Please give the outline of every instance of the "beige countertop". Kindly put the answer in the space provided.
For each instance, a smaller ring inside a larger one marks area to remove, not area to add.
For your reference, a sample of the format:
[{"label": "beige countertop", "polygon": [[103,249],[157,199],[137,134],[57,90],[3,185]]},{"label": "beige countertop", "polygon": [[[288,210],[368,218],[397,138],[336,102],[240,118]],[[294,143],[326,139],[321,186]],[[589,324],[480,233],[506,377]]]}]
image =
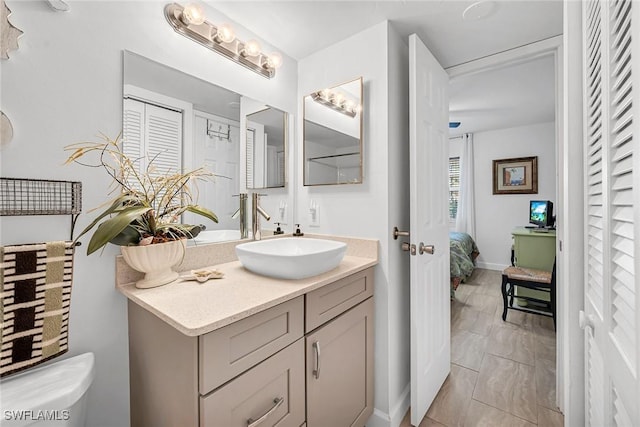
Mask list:
[{"label": "beige countertop", "polygon": [[[377,242],[358,239],[334,238],[338,240],[346,240],[348,244],[347,254],[338,267],[328,272],[305,279],[293,280],[274,279],[249,272],[237,260],[214,265],[202,266],[204,268],[214,268],[224,273],[224,279],[213,279],[201,284],[195,281],[177,281],[167,285],[149,289],[137,289],[134,282],[117,284],[117,288],[129,299],[157,316],[187,336],[196,336],[204,334],[284,302],[345,277],[378,264]],[[353,243],[353,249],[349,250],[349,243]],[[362,247],[375,249],[363,251]]]}]

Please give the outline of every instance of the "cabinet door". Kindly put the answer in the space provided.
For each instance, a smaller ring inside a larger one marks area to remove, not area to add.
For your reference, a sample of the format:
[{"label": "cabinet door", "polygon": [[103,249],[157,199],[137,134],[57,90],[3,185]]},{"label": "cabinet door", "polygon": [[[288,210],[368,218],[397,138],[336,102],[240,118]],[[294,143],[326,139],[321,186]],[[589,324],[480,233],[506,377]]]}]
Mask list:
[{"label": "cabinet door", "polygon": [[364,426],[373,411],[373,298],[370,298],[306,336],[307,384],[307,427],[345,426]]},{"label": "cabinet door", "polygon": [[286,348],[205,397],[201,397],[200,408],[200,427],[244,427],[260,425],[262,427],[299,427],[305,421],[303,340],[301,339]]}]

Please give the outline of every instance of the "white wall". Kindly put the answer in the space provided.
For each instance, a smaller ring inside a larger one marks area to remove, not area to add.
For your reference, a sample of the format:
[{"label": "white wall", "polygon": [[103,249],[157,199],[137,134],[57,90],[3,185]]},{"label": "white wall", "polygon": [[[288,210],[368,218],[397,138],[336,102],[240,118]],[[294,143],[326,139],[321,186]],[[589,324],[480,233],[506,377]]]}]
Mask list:
[{"label": "white wall", "polygon": [[[556,133],[554,121],[532,125],[477,133],[473,134],[474,146],[474,175],[476,214],[476,242],[480,252],[477,262],[479,267],[500,270],[510,264],[510,252],[512,243],[511,232],[514,227],[528,225],[529,213],[529,201],[533,199],[550,200],[556,204]],[[538,194],[493,195],[492,171],[492,161],[497,159],[524,157],[538,156]]]},{"label": "white wall", "polygon": [[[375,270],[375,414],[368,425],[398,425],[405,411],[409,377],[408,364],[408,278],[400,266],[408,263],[401,258],[399,242],[391,240],[391,230],[394,225],[408,226],[408,195],[404,194],[408,178],[403,172],[408,164],[408,115],[406,103],[408,96],[408,49],[387,22],[383,22],[301,60],[298,69],[299,81],[298,90],[299,112],[302,112],[302,97],[314,91],[362,76],[364,80],[363,119],[363,153],[364,175],[362,184],[349,185],[302,187],[303,148],[298,145],[296,157],[298,188],[296,218],[301,223],[302,231],[372,238],[380,240],[380,263]],[[310,228],[308,210],[312,199],[320,208],[320,227]],[[301,135],[302,117],[297,122]]]},{"label": "white wall", "polygon": [[[11,22],[25,33],[19,40],[20,50],[10,52],[10,59],[1,61],[1,107],[14,126],[14,139],[1,153],[1,176],[6,177],[41,178],[83,181],[83,214],[79,219],[76,234],[94,217],[86,211],[105,202],[110,182],[104,173],[77,165],[62,166],[67,154],[62,149],[66,144],[95,139],[101,132],[113,137],[121,131],[122,99],[122,50],[127,49],[294,114],[297,107],[297,67],[295,61],[285,56],[283,65],[274,79],[268,80],[175,33],[164,18],[163,8],[167,1],[123,2],[99,1],[69,1],[71,11],[57,14],[44,1],[6,1],[12,11]],[[89,395],[89,417],[87,425],[98,427],[125,426],[129,423],[127,316],[125,298],[114,289],[114,257],[119,250],[111,245],[100,255],[85,256],[86,238],[84,245],[76,252],[70,328],[70,356],[88,351],[96,353],[97,375]],[[69,217],[1,217],[1,245],[66,239],[69,231]],[[213,10],[206,9],[211,22],[230,21]],[[247,39],[250,34],[238,25],[234,25],[240,38]],[[287,189],[277,193],[288,198]]]}]

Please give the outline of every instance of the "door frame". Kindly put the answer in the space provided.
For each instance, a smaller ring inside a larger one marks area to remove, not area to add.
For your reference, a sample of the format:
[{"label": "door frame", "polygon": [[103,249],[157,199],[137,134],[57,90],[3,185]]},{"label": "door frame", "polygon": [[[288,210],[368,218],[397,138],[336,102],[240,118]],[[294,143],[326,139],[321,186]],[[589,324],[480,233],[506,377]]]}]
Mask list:
[{"label": "door frame", "polygon": [[561,142],[563,161],[558,170],[558,179],[562,179],[564,191],[562,217],[572,219],[561,231],[560,235],[565,247],[562,258],[565,268],[560,272],[565,296],[564,301],[560,302],[562,309],[563,354],[559,354],[558,362],[563,365],[562,376],[557,383],[558,396],[563,404],[560,408],[564,414],[565,425],[585,425],[585,360],[584,331],[579,327],[578,318],[579,312],[584,309],[585,293],[585,243],[584,238],[586,218],[584,195],[583,110],[583,79],[582,2],[563,1],[563,60],[564,68],[562,76],[562,119],[564,124]]},{"label": "door frame", "polygon": [[584,345],[583,334],[578,325],[578,313],[584,307],[584,234],[582,140],[582,51],[580,2],[564,2],[564,34],[467,63],[447,68],[450,79],[521,63],[536,58],[549,55],[553,56],[556,64],[556,89],[555,112],[556,134],[556,185],[558,221],[558,234],[556,252],[558,256],[557,334],[556,373],[557,406],[564,413],[566,425],[584,425]]}]

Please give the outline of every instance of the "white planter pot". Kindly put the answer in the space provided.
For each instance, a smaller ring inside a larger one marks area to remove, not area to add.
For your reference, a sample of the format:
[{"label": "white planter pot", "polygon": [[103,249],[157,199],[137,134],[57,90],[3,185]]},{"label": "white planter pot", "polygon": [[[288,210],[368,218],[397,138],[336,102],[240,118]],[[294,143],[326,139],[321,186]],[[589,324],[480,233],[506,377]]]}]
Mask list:
[{"label": "white planter pot", "polygon": [[178,273],[172,270],[173,267],[181,262],[185,254],[186,247],[186,243],[185,239],[162,243],[143,246],[121,246],[121,252],[123,257],[129,266],[140,272],[145,273],[145,277],[136,283],[136,288],[150,288],[167,284],[178,278]]}]

